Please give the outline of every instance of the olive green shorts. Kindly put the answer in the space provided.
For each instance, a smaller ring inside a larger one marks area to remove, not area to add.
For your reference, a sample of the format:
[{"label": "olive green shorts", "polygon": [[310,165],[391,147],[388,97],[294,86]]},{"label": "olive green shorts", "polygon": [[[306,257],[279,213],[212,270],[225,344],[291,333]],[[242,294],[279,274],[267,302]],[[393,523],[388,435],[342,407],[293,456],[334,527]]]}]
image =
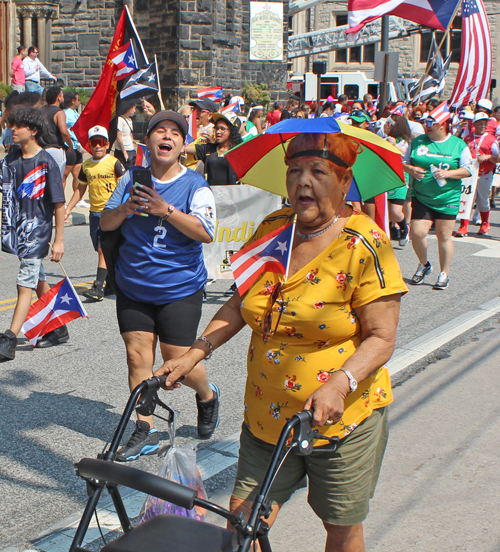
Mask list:
[{"label": "olive green shorts", "polygon": [[[367,516],[369,511],[369,500],[373,497],[379,474],[388,438],[387,408],[376,409],[371,416],[365,420],[348,436],[341,440],[336,452],[323,451],[315,452],[308,456],[299,456],[291,452],[283,464],[271,488],[268,498],[273,504],[282,505],[289,499],[295,490],[306,486],[306,476],[309,481],[308,502],[320,519],[329,524],[345,526],[361,523]],[[253,501],[264,478],[274,447],[254,436],[244,424],[241,435],[238,466],[233,494],[237,498]]]}]

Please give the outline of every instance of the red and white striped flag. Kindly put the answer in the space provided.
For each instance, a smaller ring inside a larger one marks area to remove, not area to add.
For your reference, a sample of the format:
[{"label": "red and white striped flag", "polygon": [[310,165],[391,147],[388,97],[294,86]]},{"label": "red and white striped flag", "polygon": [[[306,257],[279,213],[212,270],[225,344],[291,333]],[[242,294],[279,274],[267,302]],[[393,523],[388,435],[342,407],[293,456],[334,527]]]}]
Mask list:
[{"label": "red and white striped flag", "polygon": [[349,40],[356,40],[358,32],[368,23],[376,19],[385,15],[393,15],[404,18],[425,26],[446,31],[455,13],[460,0],[348,0],[348,20],[350,27],[346,32]]},{"label": "red and white striped flag", "polygon": [[198,98],[204,98],[209,99],[215,102],[222,101],[223,97],[223,87],[208,87],[210,88],[201,89],[197,91]]},{"label": "red and white striped flag", "polygon": [[449,109],[447,101],[444,101],[429,113],[427,117],[434,119],[437,123],[442,124],[448,120],[451,116],[450,109]]},{"label": "red and white striped flag", "polygon": [[70,321],[80,317],[87,317],[87,314],[73,286],[67,277],[53,287],[33,304],[31,306],[29,310],[28,315],[21,330],[34,346],[40,337],[62,326]]},{"label": "red and white striped flag", "polygon": [[243,248],[230,258],[233,273],[238,290],[241,296],[251,287],[264,272],[268,272],[286,275],[291,250],[294,227],[294,223],[289,223],[277,229],[256,241]]},{"label": "red and white striped flag", "polygon": [[468,105],[471,100],[487,99],[492,77],[492,45],[490,29],[485,8],[482,0],[462,0],[462,34],[461,57],[459,70],[449,105],[458,107]]}]

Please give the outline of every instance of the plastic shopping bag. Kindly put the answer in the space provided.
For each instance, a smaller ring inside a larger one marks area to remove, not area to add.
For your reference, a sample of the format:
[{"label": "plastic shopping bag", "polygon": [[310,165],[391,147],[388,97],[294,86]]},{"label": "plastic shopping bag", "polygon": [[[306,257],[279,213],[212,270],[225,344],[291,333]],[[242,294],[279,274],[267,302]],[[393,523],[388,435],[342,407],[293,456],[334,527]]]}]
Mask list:
[{"label": "plastic shopping bag", "polygon": [[[198,468],[196,462],[196,443],[189,443],[181,447],[175,447],[175,426],[173,423],[168,426],[172,444],[166,454],[158,474],[159,476],[197,490],[199,498],[207,500],[207,494]],[[160,514],[176,514],[181,515],[199,520],[204,520],[206,516],[206,510],[196,506],[190,510],[150,495],[146,499],[138,519],[138,523],[142,523]]]}]

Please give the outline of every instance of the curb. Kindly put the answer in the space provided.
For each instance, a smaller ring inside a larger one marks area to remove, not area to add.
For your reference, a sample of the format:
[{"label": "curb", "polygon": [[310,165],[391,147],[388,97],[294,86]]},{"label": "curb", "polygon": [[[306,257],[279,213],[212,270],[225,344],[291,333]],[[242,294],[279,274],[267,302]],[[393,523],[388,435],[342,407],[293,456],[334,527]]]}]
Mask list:
[{"label": "curb", "polygon": [[[441,348],[485,321],[500,313],[500,297],[491,300],[416,339],[396,350],[387,365],[393,386],[403,382],[418,371],[412,369],[415,365]],[[75,513],[43,532],[25,548],[13,546],[0,550],[2,552],[67,552],[81,517],[81,513]],[[236,464],[239,446],[239,432],[225,438],[213,445],[202,449],[198,452],[197,459],[202,479],[206,481]],[[106,497],[101,503],[98,514],[104,536],[113,531],[120,530],[121,526],[110,498]],[[138,516],[146,495],[137,491],[122,492],[124,504],[131,517]],[[83,545],[88,545],[101,538],[94,517],[86,534],[87,538]]]}]

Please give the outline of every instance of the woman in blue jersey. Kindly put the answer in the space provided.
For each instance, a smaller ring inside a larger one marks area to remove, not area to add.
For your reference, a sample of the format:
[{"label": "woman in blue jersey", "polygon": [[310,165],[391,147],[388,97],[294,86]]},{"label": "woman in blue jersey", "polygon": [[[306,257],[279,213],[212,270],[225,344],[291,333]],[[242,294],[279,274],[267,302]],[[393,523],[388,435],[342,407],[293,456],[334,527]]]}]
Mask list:
[{"label": "woman in blue jersey", "polygon": [[[150,119],[146,139],[151,158],[152,187],[140,186],[132,187],[133,168],[123,176],[101,216],[101,230],[108,231],[120,228],[123,239],[115,269],[117,289],[117,312],[120,331],[126,346],[130,389],[151,376],[157,339],[164,360],[176,358],[188,350],[195,340],[201,312],[203,288],[208,275],[203,260],[202,244],[212,242],[215,228],[215,203],[213,193],[204,178],[197,173],[182,166],[179,161],[188,127],[186,119],[174,111],[160,111]],[[198,408],[198,432],[201,437],[210,438],[218,423],[219,388],[208,382],[204,366],[200,363],[184,383],[195,390]],[[159,449],[158,432],[152,427],[153,417],[138,416],[137,427],[126,445],[119,450],[117,459],[123,461],[134,460],[142,454],[152,454]]]}]

